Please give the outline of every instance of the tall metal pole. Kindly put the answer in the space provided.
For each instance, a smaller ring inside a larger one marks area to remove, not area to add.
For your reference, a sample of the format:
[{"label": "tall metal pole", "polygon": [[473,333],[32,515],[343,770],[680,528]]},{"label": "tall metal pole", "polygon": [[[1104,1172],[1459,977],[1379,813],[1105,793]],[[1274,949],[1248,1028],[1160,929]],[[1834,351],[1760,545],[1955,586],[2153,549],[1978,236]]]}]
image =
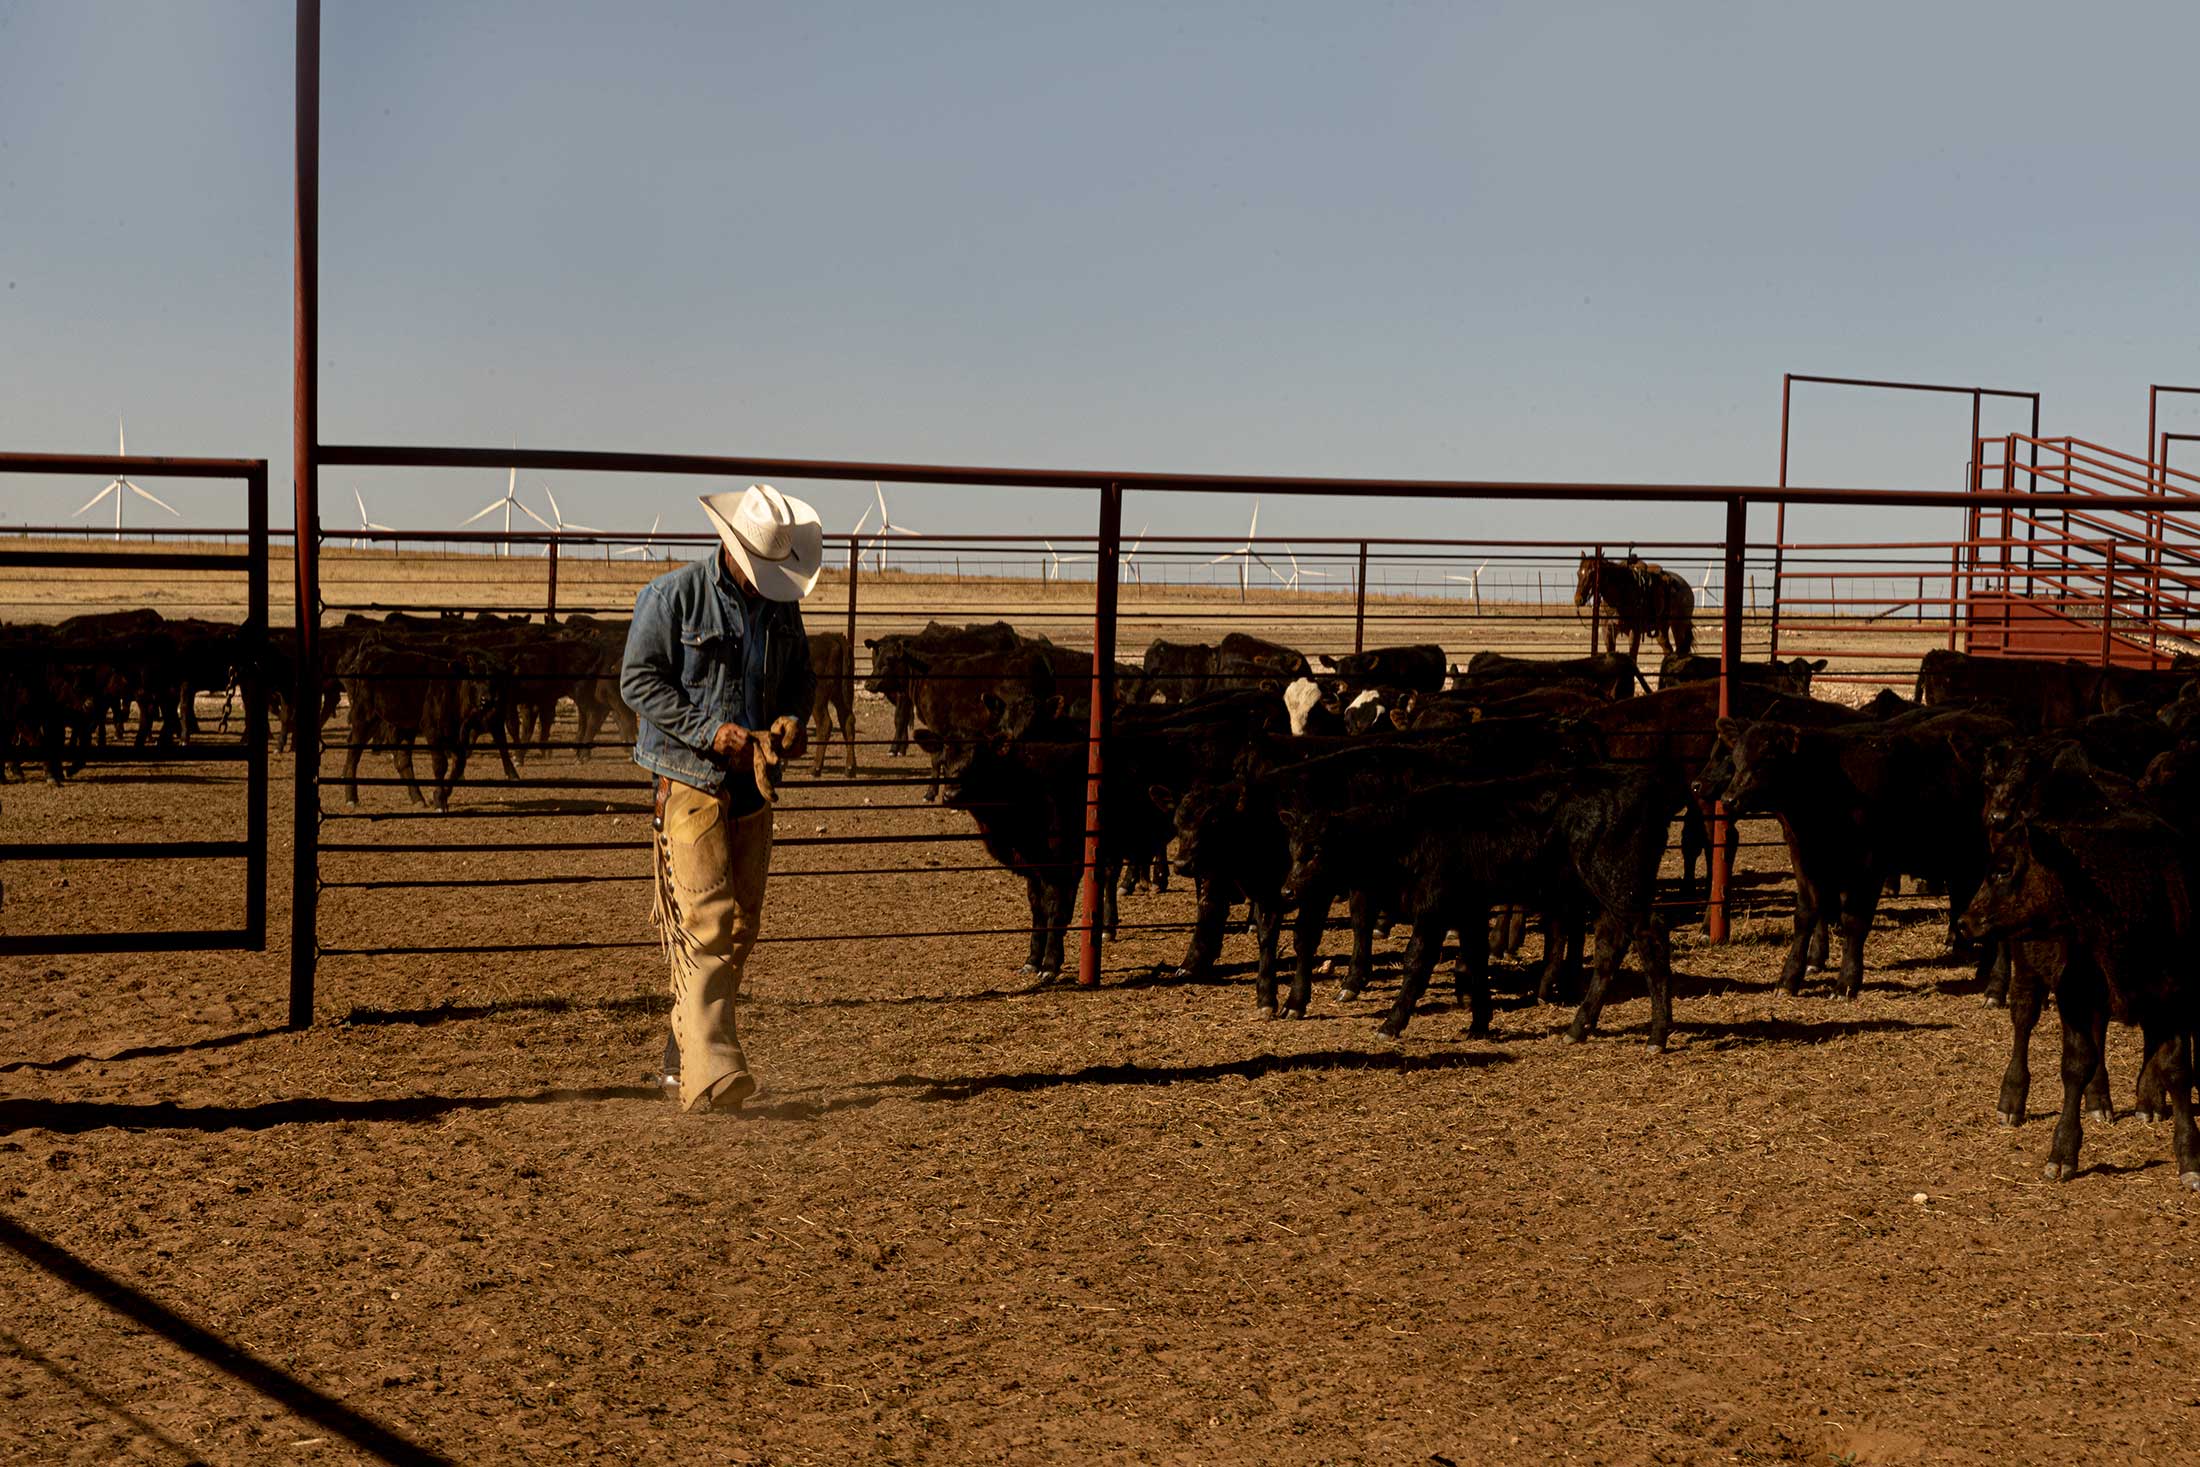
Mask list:
[{"label": "tall metal pole", "polygon": [[1356,577],[1356,595],[1354,641],[1354,654],[1364,652],[1364,637],[1366,606],[1368,543],[1363,539],[1358,545],[1358,561]]},{"label": "tall metal pole", "polygon": [[294,710],[293,882],[288,1024],[295,1029],[311,1025],[313,1015],[317,941],[320,720],[319,570],[317,365],[318,357],[318,218],[321,6],[318,0],[297,0],[294,183],[294,369],[295,615],[298,655]]},{"label": "tall metal pole", "polygon": [[[1722,610],[1722,633],[1718,704],[1719,718],[1726,718],[1732,715],[1731,690],[1738,682],[1742,653],[1743,615],[1741,600],[1731,590],[1743,581],[1746,540],[1746,501],[1738,496],[1727,503],[1724,555],[1724,581],[1728,590]],[[1731,875],[1728,847],[1730,822],[1723,803],[1714,803],[1710,825],[1709,880],[1710,889],[1707,910],[1707,933],[1711,941],[1722,944],[1729,938],[1729,890]]]},{"label": "tall metal pole", "polygon": [[246,927],[256,950],[266,951],[269,820],[269,764],[267,652],[270,593],[268,472],[265,461],[257,461],[248,484],[248,606],[242,653],[245,701],[244,736],[247,753],[247,888]]},{"label": "tall metal pole", "polygon": [[856,652],[857,600],[859,556],[859,539],[854,533],[848,536],[849,544],[849,560],[846,602],[846,632],[848,643],[849,668],[853,669]]},{"label": "tall metal pole", "polygon": [[1082,917],[1078,983],[1089,988],[1100,980],[1104,874],[1101,865],[1103,771],[1113,708],[1122,493],[1119,485],[1110,484],[1101,494],[1097,549],[1093,665],[1089,730],[1087,801],[1081,896]]},{"label": "tall metal pole", "polygon": [[547,545],[547,572],[546,625],[555,624],[557,615],[557,598],[559,563],[559,546],[557,540],[553,539]]},{"label": "tall metal pole", "polygon": [[[1786,503],[1784,498],[1776,506],[1774,556],[1771,582],[1768,659],[1777,661],[1779,650],[1781,583],[1784,560]],[[1777,485],[1783,489],[1787,488],[1790,438],[1790,414],[1793,374],[1783,373],[1779,459]]]},{"label": "tall metal pole", "polygon": [[1594,656],[1598,654],[1600,643],[1602,604],[1602,575],[1603,557],[1601,545],[1593,550],[1593,559],[1589,655]]}]

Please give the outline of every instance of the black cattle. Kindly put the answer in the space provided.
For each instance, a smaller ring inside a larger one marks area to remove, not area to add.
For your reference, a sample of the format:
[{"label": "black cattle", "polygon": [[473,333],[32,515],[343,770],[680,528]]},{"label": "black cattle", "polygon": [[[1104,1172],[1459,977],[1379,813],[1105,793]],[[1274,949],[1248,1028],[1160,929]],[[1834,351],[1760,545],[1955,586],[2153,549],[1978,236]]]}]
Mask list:
[{"label": "black cattle", "polygon": [[[1761,663],[1745,662],[1740,664],[1735,681],[1794,697],[1810,697],[1814,675],[1827,667],[1826,659],[1794,658]],[[1693,682],[1716,682],[1721,675],[1722,659],[1703,655],[1674,653],[1664,657],[1659,670],[1659,688],[1670,688]]]},{"label": "black cattle", "polygon": [[1213,687],[1244,689],[1272,683],[1278,690],[1295,679],[1309,676],[1311,669],[1306,657],[1294,649],[1242,633],[1231,633],[1217,646]]},{"label": "black cattle", "polygon": [[1629,697],[1640,684],[1646,692],[1636,659],[1628,654],[1609,653],[1580,658],[1553,660],[1523,658],[1487,651],[1474,654],[1463,671],[1454,671],[1454,689],[1468,690],[1478,683],[1501,681],[1540,684],[1585,685],[1610,701]]},{"label": "black cattle", "polygon": [[357,765],[370,743],[386,747],[413,803],[425,805],[412,758],[415,743],[424,739],[430,749],[435,809],[448,810],[451,790],[462,780],[474,740],[485,732],[494,740],[508,777],[516,777],[506,739],[506,712],[498,695],[502,671],[481,651],[437,651],[424,646],[369,640],[352,648],[339,672],[351,712],[344,773],[347,803],[357,805]]},{"label": "black cattle", "polygon": [[[1031,925],[1024,971],[1044,984],[1061,977],[1067,928],[1074,915],[1086,825],[1087,725],[1079,720],[1043,716],[1014,734],[998,730],[947,745],[933,727],[922,727],[913,735],[920,747],[938,754],[945,806],[969,813],[989,856],[1025,880]],[[1115,929],[1114,868],[1117,861],[1115,837],[1104,811],[1101,860],[1102,927],[1111,938]]]},{"label": "black cattle", "polygon": [[1156,639],[1147,646],[1142,662],[1143,686],[1146,695],[1172,705],[1201,697],[1213,688],[1217,665],[1217,650],[1209,644],[1183,644]]},{"label": "black cattle", "polygon": [[1047,658],[1026,646],[1007,650],[965,654],[905,653],[903,668],[914,718],[937,737],[920,745],[931,757],[933,777],[924,798],[939,799],[945,759],[965,744],[997,732],[1015,739],[1033,720],[1058,714],[1054,674]]},{"label": "black cattle", "polygon": [[[1633,944],[1642,956],[1651,994],[1650,1044],[1663,1049],[1672,1019],[1669,956],[1664,926],[1653,911],[1656,880],[1672,810],[1656,781],[1635,772],[1599,767],[1418,789],[1405,801],[1331,811],[1279,811],[1290,838],[1291,869],[1284,888],[1286,899],[1346,872],[1385,871],[1393,875],[1413,928],[1402,989],[1380,1031],[1393,1037],[1403,1032],[1425,988],[1444,935],[1464,911],[1483,913],[1499,903],[1586,905],[1595,918],[1596,955],[1586,994],[1567,1033],[1577,1043],[1594,1030],[1622,953]],[[1464,945],[1474,1035],[1488,1033],[1491,1001],[1477,970],[1487,966],[1486,948],[1477,929]]]},{"label": "black cattle", "polygon": [[1315,657],[1313,671],[1326,692],[1348,705],[1362,693],[1372,690],[1391,695],[1415,691],[1434,693],[1444,688],[1447,672],[1444,650],[1434,643],[1376,649],[1333,657]]},{"label": "black cattle", "polygon": [[1915,689],[1916,701],[1925,706],[1985,705],[2003,713],[2022,726],[2035,730],[2067,727],[2102,708],[2100,670],[2074,661],[2050,661],[1980,657],[1945,649],[1927,652],[1921,661]]},{"label": "black cattle", "polygon": [[2145,1054],[2142,1071],[2157,1084],[2173,1119],[2172,1146],[2182,1186],[2200,1191],[2200,1137],[2191,1112],[2191,1055],[2197,1013],[2189,952],[2195,935],[2188,843],[2171,825],[2145,811],[2124,811],[2084,820],[2036,820],[1994,833],[1988,878],[1961,912],[1961,927],[1972,938],[2060,939],[2065,954],[2053,984],[2063,1041],[2063,1106],[2044,1171],[2048,1180],[2069,1180],[2078,1170],[2086,1092],[2095,1079],[2109,1019],[2140,1026]]},{"label": "black cattle", "polygon": [[871,669],[864,685],[867,692],[888,698],[894,704],[895,720],[888,753],[898,757],[906,752],[916,714],[909,659],[919,656],[955,656],[1014,650],[1022,640],[1007,622],[953,626],[930,621],[921,631],[864,639],[864,645],[871,655]]},{"label": "black cattle", "polygon": [[835,715],[838,719],[845,748],[845,773],[852,778],[857,772],[852,648],[846,635],[840,632],[818,632],[807,635],[809,656],[816,683],[810,715],[816,726],[813,776],[823,775]]},{"label": "black cattle", "polygon": [[[1720,719],[1717,728],[1732,770],[1719,790],[1716,774],[1700,782],[1699,797],[1722,798],[1732,813],[1775,813],[1783,820],[1796,881],[1795,931],[1780,977],[1783,991],[1799,992],[1811,938],[1821,914],[1838,925],[1843,938],[1838,991],[1852,1000],[1861,991],[1865,946],[1881,892],[1890,877],[1907,874],[1944,880],[1958,912],[1977,888],[1984,862],[1983,766],[1986,749],[2014,731],[2006,719],[1961,711],[1891,723],[1808,728],[1785,722]],[[1991,979],[1991,954],[1980,953],[1981,982]]]}]

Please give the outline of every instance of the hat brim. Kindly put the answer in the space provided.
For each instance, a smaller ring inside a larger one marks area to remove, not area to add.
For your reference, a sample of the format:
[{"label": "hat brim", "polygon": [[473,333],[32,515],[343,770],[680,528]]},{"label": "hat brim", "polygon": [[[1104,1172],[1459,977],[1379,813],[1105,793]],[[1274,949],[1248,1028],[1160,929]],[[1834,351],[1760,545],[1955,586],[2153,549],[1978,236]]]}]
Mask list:
[{"label": "hat brim", "polygon": [[823,556],[823,529],[814,507],[789,495],[779,494],[789,512],[791,539],[789,554],[782,560],[767,560],[752,552],[733,527],[731,515],[746,491],[730,491],[698,497],[725,549],[756,591],[767,600],[786,602],[803,600],[815,586],[821,572]]}]

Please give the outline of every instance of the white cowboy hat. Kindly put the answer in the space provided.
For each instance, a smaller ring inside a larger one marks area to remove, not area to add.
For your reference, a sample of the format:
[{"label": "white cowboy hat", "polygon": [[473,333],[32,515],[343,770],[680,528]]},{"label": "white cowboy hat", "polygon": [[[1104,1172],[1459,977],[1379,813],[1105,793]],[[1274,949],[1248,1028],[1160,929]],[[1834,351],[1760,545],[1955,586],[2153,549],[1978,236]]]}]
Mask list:
[{"label": "white cowboy hat", "polygon": [[817,513],[810,505],[787,496],[768,484],[753,484],[739,493],[729,491],[699,497],[728,553],[760,595],[771,601],[799,601],[813,589],[822,566],[824,533]]}]

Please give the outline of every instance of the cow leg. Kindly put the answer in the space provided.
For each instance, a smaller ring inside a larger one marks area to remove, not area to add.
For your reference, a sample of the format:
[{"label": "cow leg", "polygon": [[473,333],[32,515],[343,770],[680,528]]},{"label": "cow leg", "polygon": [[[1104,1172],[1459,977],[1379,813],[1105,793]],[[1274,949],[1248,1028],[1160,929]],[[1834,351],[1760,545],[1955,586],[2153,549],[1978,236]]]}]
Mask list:
[{"label": "cow leg", "polygon": [[2005,1007],[2009,1004],[2014,965],[2011,954],[2012,944],[2006,940],[1993,943],[1993,961],[1982,996],[1982,1003],[1989,1008]]},{"label": "cow leg", "polygon": [[822,778],[832,731],[832,714],[829,702],[820,700],[815,709],[815,730],[813,737],[816,746],[812,769],[813,778]]},{"label": "cow leg", "polygon": [[1026,958],[1019,972],[1034,976],[1040,971],[1045,951],[1046,885],[1042,877],[1036,872],[1026,872],[1027,900],[1030,915],[1031,929]]},{"label": "cow leg", "polygon": [[1682,865],[1681,894],[1684,905],[1698,902],[1696,868],[1699,856],[1707,855],[1709,845],[1708,828],[1701,807],[1691,798],[1683,806],[1681,814],[1680,846]]},{"label": "cow leg", "polygon": [[1076,906],[1076,877],[1065,880],[1058,879],[1048,883],[1049,917],[1046,948],[1039,977],[1044,981],[1056,981],[1062,976],[1067,930]]},{"label": "cow leg", "polygon": [[[2082,1097],[2085,1119],[2103,1124],[2111,1124],[2115,1119],[2105,1067],[2105,1059],[2108,1017],[2106,1002],[2094,1009],[2092,1029],[2093,1070],[2086,1080]],[[2146,1061],[2142,1057],[2142,1078]],[[2143,1043],[2143,1057],[2148,1047]]]},{"label": "cow leg", "polygon": [[927,802],[937,802],[941,789],[942,767],[945,745],[941,744],[939,751],[932,754],[931,765],[931,780],[924,797]]},{"label": "cow leg", "polygon": [[2158,1075],[2162,1088],[2166,1090],[2173,1123],[2173,1153],[2176,1159],[2180,1182],[2184,1188],[2200,1190],[2200,1128],[2196,1128],[2192,1110],[2191,1034],[2174,1028],[2161,1035],[2149,1054],[2146,1069]]},{"label": "cow leg", "polygon": [[[448,810],[452,790],[463,780],[471,749],[471,734],[458,738],[450,757],[450,769],[447,779],[442,776],[439,768],[437,808],[442,811]],[[437,751],[437,764],[442,764],[442,752],[439,747]]]},{"label": "cow leg", "polygon": [[355,704],[353,718],[349,729],[344,769],[345,799],[347,804],[355,806],[359,803],[357,780],[358,768],[368,740],[360,709]]},{"label": "cow leg", "polygon": [[[1489,980],[1490,958],[1487,937],[1476,932],[1473,912],[1461,913],[1460,941],[1454,972],[1455,998],[1468,1006],[1470,1014],[1469,1038],[1485,1039],[1490,1036],[1493,1011],[1492,993]],[[1485,928],[1490,918],[1485,914],[1483,919]]]},{"label": "cow leg", "polygon": [[[504,727],[501,721],[491,719],[490,726],[502,764],[504,774],[507,779],[516,780],[520,777],[514,765],[512,753],[506,740]],[[465,742],[470,746],[471,738],[470,734]]]},{"label": "cow leg", "polygon": [[1800,994],[1813,943],[1820,924],[1820,893],[1815,883],[1799,867],[1795,874],[1794,928],[1788,950],[1783,960],[1779,981],[1779,991],[1791,995]]},{"label": "cow leg", "polygon": [[1665,1050],[1672,1019],[1672,983],[1669,936],[1664,921],[1654,916],[1645,919],[1635,933],[1641,962],[1650,996],[1651,1011],[1648,1040],[1651,1049],[1661,1052]]},{"label": "cow leg", "polygon": [[1180,963],[1177,976],[1187,978],[1203,977],[1210,972],[1219,955],[1229,909],[1228,895],[1221,883],[1211,878],[1202,878],[1195,881],[1196,899],[1195,921],[1185,956]]},{"label": "cow leg", "polygon": [[1379,1026],[1379,1033],[1395,1039],[1402,1034],[1410,1021],[1413,1011],[1423,995],[1440,952],[1447,922],[1441,914],[1424,914],[1415,920],[1405,959],[1405,971],[1399,994],[1386,1018]]},{"label": "cow leg", "polygon": [[837,709],[845,752],[845,774],[853,778],[858,773],[856,747],[856,719],[852,703],[841,703]]},{"label": "cow leg", "polygon": [[1098,884],[1104,913],[1104,935],[1109,942],[1118,940],[1119,911],[1118,904],[1117,879],[1121,863],[1116,863],[1116,869],[1103,869],[1102,876]]},{"label": "cow leg", "polygon": [[1276,1018],[1278,1007],[1278,974],[1282,908],[1278,899],[1271,895],[1263,899],[1251,901],[1249,914],[1254,927],[1257,948],[1256,999],[1262,1018]]},{"label": "cow leg", "polygon": [[1310,1006],[1313,974],[1334,897],[1333,892],[1309,890],[1301,893],[1293,928],[1293,977],[1283,1010],[1289,1017],[1304,1018]]},{"label": "cow leg", "polygon": [[1596,1029],[1616,967],[1624,925],[1615,914],[1608,911],[1598,914],[1594,932],[1596,947],[1585,994],[1567,1031],[1567,1043],[1581,1043]]},{"label": "cow leg", "polygon": [[2026,1116],[2029,1090],[2029,1044],[2042,1007],[2043,974],[2036,972],[2032,961],[2019,954],[2014,960],[2008,1000],[2012,1031],[2011,1051],[1997,1103],[1997,1117],[2003,1125],[2014,1127],[2022,1124]]},{"label": "cow leg", "polygon": [[906,753],[911,739],[915,715],[913,695],[903,694],[896,698],[894,728],[889,752],[897,757]]},{"label": "cow leg", "polygon": [[412,735],[393,736],[393,765],[398,775],[405,781],[409,799],[413,804],[427,805],[419,787],[414,761]]},{"label": "cow leg", "polygon": [[2138,1118],[2149,1124],[2172,1118],[2173,1108],[2168,1092],[2168,1073],[2161,1060],[2163,1046],[2174,1042],[2182,1055],[2184,1041],[2172,1032],[2167,1036],[2160,1025],[2143,1025],[2143,1057],[2136,1084],[2134,1111]]},{"label": "cow leg", "polygon": [[2062,1038],[2063,1107],[2043,1174],[2049,1181],[2066,1181],[2076,1175],[2082,1142],[2081,1099],[2098,1063],[2093,1012],[2101,1004],[2094,990],[2099,981],[2091,976],[2067,975],[2057,995]]},{"label": "cow leg", "polygon": [[1843,999],[1854,1000],[1859,997],[1863,983],[1865,947],[1876,911],[1879,889],[1878,880],[1869,878],[1859,881],[1850,889],[1842,893],[1840,920],[1842,943],[1839,991]]},{"label": "cow leg", "polygon": [[1807,955],[1807,966],[1810,971],[1825,971],[1830,967],[1829,954],[1833,924],[1821,908],[1811,929]]},{"label": "cow leg", "polygon": [[1347,907],[1351,930],[1351,953],[1346,980],[1339,986],[1339,1002],[1348,1002],[1358,998],[1372,980],[1375,904],[1368,892],[1355,890],[1347,893]]}]

